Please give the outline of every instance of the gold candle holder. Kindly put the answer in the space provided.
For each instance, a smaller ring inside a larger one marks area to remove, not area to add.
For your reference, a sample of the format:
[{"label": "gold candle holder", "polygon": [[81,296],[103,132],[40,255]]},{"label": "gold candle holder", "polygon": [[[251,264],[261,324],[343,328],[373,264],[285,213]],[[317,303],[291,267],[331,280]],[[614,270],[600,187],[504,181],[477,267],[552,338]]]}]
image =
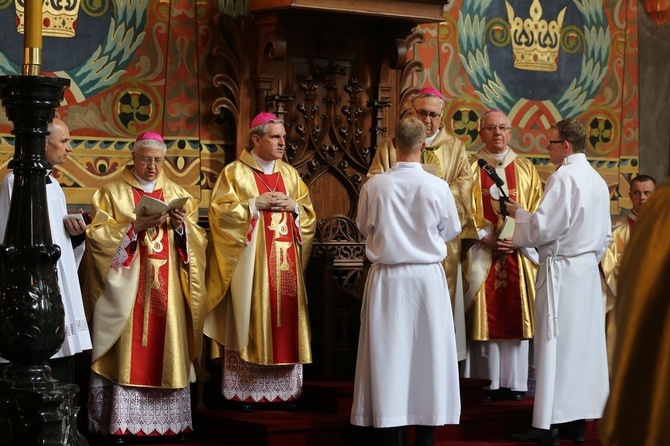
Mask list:
[{"label": "gold candle holder", "polygon": [[42,0],[25,0],[25,7],[24,45],[24,57],[22,71],[23,75],[41,75],[42,55]]}]

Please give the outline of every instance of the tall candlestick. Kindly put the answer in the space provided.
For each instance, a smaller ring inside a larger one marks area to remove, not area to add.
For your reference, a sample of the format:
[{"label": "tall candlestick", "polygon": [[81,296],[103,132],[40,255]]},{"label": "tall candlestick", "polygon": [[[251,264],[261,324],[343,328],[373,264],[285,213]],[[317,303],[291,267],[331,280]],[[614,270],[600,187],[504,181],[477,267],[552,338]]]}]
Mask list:
[{"label": "tall candlestick", "polygon": [[42,53],[42,8],[43,4],[42,0],[25,0],[24,48],[24,57],[22,73],[25,75],[41,75]]}]

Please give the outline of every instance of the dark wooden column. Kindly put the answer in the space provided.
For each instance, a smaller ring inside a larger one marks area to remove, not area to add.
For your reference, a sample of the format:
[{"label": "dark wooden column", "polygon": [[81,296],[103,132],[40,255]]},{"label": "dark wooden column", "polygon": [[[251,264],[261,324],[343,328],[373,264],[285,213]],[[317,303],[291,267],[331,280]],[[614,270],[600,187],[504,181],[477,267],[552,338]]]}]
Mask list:
[{"label": "dark wooden column", "polygon": [[57,280],[56,263],[60,256],[60,248],[52,243],[49,221],[46,187],[47,174],[50,166],[45,157],[45,140],[48,124],[53,118],[70,80],[43,76],[0,76],[0,96],[8,117],[14,123],[15,155],[9,166],[15,175],[12,197],[4,243],[0,247],[0,355],[9,361],[0,380],[0,443],[19,446],[32,445],[78,445],[87,443],[75,429],[73,399],[78,387],[71,385],[60,386],[51,376],[51,371],[47,364],[48,359],[59,350],[64,339],[64,311]]}]

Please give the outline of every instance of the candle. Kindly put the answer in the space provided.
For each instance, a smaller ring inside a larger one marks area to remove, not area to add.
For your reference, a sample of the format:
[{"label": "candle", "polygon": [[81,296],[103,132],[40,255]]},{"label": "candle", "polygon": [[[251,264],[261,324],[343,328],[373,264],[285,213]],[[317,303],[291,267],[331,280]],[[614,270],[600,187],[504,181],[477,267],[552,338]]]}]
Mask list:
[{"label": "candle", "polygon": [[25,13],[24,36],[24,48],[42,48],[42,0],[25,0]]},{"label": "candle", "polygon": [[23,74],[32,75],[39,75],[41,70],[42,31],[42,0],[25,0],[24,46],[24,53]]}]

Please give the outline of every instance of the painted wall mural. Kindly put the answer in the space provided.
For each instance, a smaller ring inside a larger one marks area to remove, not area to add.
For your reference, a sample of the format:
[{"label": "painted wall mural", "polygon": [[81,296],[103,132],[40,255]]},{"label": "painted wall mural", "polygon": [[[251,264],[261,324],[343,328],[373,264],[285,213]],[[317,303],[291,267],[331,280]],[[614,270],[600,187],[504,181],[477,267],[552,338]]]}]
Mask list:
[{"label": "painted wall mural", "polygon": [[[514,128],[511,144],[534,161],[544,179],[553,171],[545,150],[547,129],[552,122],[567,117],[577,117],[589,127],[588,157],[610,185],[613,214],[630,205],[627,196],[629,179],[638,169],[637,0],[454,0],[447,5],[443,23],[418,27],[424,38],[409,54],[425,68],[416,71],[416,62],[409,65],[400,91],[409,91],[429,85],[439,89],[446,97],[445,124],[475,152],[481,145],[477,132],[478,119],[488,108],[500,109],[509,115]],[[211,109],[221,93],[214,76],[231,72],[226,57],[232,47],[218,27],[227,21],[216,20],[219,13],[233,18],[248,15],[248,0],[79,0],[66,3],[71,10],[57,9],[61,1],[46,0],[45,25],[66,24],[51,34],[45,31],[43,74],[69,78],[73,82],[58,113],[70,126],[75,151],[57,173],[71,204],[89,204],[92,193],[130,161],[130,144],[139,133],[150,128],[163,133],[169,146],[167,173],[202,201],[201,206],[206,207],[211,188],[228,155],[237,153],[235,120]],[[22,61],[21,0],[0,0],[0,75],[19,73]],[[4,176],[14,149],[10,124],[0,108],[0,177]],[[401,107],[408,108],[405,92]]]},{"label": "painted wall mural", "polygon": [[477,133],[479,119],[488,109],[498,109],[507,113],[514,128],[511,145],[532,159],[545,179],[554,169],[547,157],[547,130],[552,123],[564,118],[578,118],[589,130],[587,156],[610,186],[612,197],[612,212],[618,215],[620,206],[629,207],[628,186],[630,178],[638,169],[637,2],[632,0],[485,0],[479,1],[461,0],[450,3],[444,21],[438,25],[421,26],[426,41],[415,48],[414,57],[424,63],[425,69],[412,76],[407,86],[433,86],[443,92],[448,103],[444,118],[453,133],[465,142],[469,150],[477,151],[482,145]]},{"label": "painted wall mural", "polygon": [[[203,171],[220,168],[213,160],[220,158],[226,144],[226,127],[217,122],[208,106],[214,96],[213,76],[220,70],[216,60],[217,47],[223,45],[214,18],[220,12],[241,13],[246,12],[246,3],[225,1],[213,2],[141,0],[80,0],[69,2],[46,0],[43,13],[43,75],[53,75],[71,79],[71,84],[57,113],[70,127],[74,151],[65,164],[58,169],[58,179],[64,187],[70,204],[88,204],[94,191],[116,174],[130,161],[130,145],[139,133],[151,129],[162,133],[168,145],[166,172],[199,199],[203,186]],[[22,0],[0,0],[0,75],[20,74],[23,55]],[[13,151],[12,125],[1,111],[0,116],[0,177],[4,176]],[[62,25],[53,33],[54,24]]]}]

